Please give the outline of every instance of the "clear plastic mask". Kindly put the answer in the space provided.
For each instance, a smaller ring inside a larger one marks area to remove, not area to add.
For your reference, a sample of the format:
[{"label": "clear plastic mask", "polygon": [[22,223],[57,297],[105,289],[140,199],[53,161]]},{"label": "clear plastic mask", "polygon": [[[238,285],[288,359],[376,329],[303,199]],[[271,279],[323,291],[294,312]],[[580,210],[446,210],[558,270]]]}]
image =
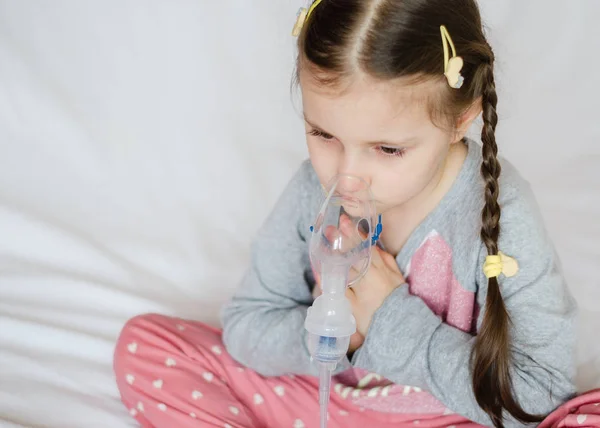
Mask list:
[{"label": "clear plastic mask", "polygon": [[314,272],[322,279],[325,273],[322,266],[327,265],[329,269],[334,269],[347,272],[346,286],[351,286],[360,281],[367,271],[371,260],[371,246],[377,240],[378,234],[376,219],[376,208],[369,185],[361,178],[349,175],[338,175],[331,180],[325,188],[325,197],[313,227],[310,245],[310,258]]}]

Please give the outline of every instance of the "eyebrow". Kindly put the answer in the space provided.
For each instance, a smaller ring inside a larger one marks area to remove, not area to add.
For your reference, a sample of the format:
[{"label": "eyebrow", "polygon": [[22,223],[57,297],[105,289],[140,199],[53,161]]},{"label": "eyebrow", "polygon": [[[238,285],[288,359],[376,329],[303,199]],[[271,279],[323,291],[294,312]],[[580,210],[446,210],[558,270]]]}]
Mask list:
[{"label": "eyebrow", "polygon": [[[372,141],[363,144],[370,145],[393,146],[403,147],[410,144],[416,141],[416,137],[412,137],[405,140],[399,142],[395,142],[382,140]],[[335,135],[327,131],[321,127],[316,124],[305,115],[304,116],[305,122],[313,128],[321,132],[336,138]]]}]

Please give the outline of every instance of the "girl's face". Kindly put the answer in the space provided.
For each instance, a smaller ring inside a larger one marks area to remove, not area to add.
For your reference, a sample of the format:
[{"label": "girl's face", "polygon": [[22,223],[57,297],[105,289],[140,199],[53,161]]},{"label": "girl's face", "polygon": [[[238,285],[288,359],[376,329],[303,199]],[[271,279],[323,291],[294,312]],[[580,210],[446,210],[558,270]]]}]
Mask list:
[{"label": "girl's face", "polygon": [[369,183],[380,213],[401,206],[427,190],[435,187],[441,176],[451,144],[460,139],[454,133],[441,129],[432,122],[425,98],[427,85],[402,86],[397,82],[378,82],[365,77],[355,81],[343,91],[333,92],[319,85],[308,75],[301,71],[300,80],[308,148],[311,161],[321,183],[326,184],[336,175],[341,173],[359,176]]}]

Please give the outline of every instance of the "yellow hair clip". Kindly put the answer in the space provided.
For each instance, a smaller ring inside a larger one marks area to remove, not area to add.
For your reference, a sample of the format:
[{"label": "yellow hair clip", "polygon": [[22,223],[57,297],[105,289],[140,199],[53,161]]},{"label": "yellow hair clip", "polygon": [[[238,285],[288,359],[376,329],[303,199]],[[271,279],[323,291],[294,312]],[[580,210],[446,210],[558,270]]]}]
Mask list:
[{"label": "yellow hair clip", "polygon": [[304,25],[308,20],[310,16],[314,10],[323,0],[315,0],[309,8],[301,8],[299,9],[296,22],[293,28],[292,34],[294,37],[298,37]]},{"label": "yellow hair clip", "polygon": [[[464,79],[460,72],[461,72],[464,62],[461,56],[457,56],[455,46],[449,33],[446,27],[443,24],[440,28],[444,51],[444,74],[446,77],[450,86],[456,89],[460,89],[464,83]],[[452,57],[450,58],[448,45],[451,47],[452,53]]]},{"label": "yellow hair clip", "polygon": [[487,256],[483,268],[484,273],[487,278],[491,278],[500,276],[500,274],[504,274],[507,277],[511,277],[517,274],[519,267],[518,262],[513,258],[508,256],[501,252],[499,252],[498,255]]}]

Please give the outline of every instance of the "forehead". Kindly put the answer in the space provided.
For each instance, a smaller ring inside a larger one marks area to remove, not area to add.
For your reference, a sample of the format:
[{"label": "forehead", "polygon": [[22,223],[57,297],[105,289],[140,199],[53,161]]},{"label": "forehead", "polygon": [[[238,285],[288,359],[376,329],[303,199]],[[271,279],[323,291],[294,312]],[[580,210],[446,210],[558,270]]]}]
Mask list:
[{"label": "forehead", "polygon": [[428,104],[429,95],[433,89],[431,84],[426,82],[417,83],[404,80],[379,81],[365,75],[361,75],[334,86],[324,85],[318,81],[308,72],[301,71],[299,75],[305,116],[329,132],[336,133],[352,133],[357,136],[363,134],[364,130],[377,131],[393,131],[402,129],[408,132],[421,127],[432,126]]}]

